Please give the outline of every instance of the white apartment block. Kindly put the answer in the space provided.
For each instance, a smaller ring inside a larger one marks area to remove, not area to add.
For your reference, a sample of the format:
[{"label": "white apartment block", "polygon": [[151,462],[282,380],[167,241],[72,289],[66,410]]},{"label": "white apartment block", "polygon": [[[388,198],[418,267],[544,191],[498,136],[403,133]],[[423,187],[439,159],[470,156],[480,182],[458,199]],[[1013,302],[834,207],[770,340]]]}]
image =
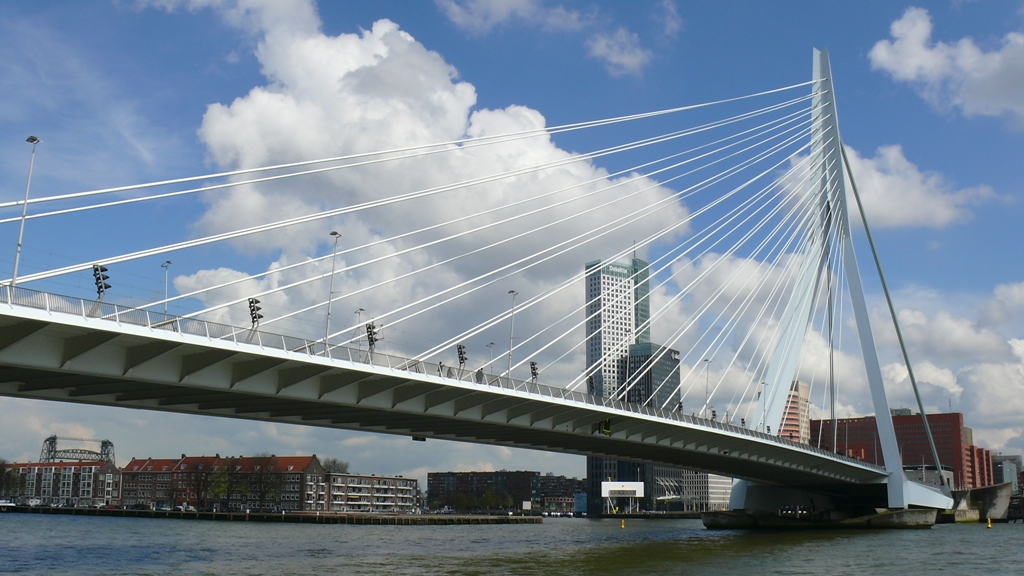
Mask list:
[{"label": "white apartment block", "polygon": [[327,476],[330,495],[330,510],[336,512],[394,513],[408,514],[417,512],[418,480],[399,476],[387,476],[331,473]]}]

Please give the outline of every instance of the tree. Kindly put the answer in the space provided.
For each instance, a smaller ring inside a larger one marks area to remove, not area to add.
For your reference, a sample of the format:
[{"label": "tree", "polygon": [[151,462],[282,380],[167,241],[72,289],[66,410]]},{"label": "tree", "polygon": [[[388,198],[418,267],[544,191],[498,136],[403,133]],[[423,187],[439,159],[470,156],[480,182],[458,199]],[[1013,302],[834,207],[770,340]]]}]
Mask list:
[{"label": "tree", "polygon": [[223,464],[213,475],[211,482],[211,493],[220,500],[220,511],[229,511],[231,508],[231,500],[236,493],[243,492],[248,492],[241,474],[234,471],[237,465],[235,459],[231,458],[227,458],[223,460]]},{"label": "tree", "polygon": [[276,462],[276,456],[265,452],[254,455],[251,459],[253,466],[249,479],[250,491],[256,498],[258,508],[262,511],[271,511],[279,500],[283,475],[275,470]]},{"label": "tree", "polygon": [[17,471],[4,459],[0,458],[0,496],[12,496],[17,490]]},{"label": "tree", "polygon": [[337,458],[325,458],[321,463],[326,472],[344,474],[349,472],[350,465],[349,462],[341,460]]}]

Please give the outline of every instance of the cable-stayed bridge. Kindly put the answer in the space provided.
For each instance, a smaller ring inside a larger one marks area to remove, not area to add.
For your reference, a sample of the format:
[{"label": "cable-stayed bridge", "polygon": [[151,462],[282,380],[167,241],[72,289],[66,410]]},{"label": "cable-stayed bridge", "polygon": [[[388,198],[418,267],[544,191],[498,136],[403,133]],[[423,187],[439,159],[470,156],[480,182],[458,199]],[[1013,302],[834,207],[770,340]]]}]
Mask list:
[{"label": "cable-stayed bridge", "polygon": [[[88,403],[411,435],[684,466],[744,480],[735,486],[732,507],[759,511],[814,501],[814,507],[835,509],[950,507],[948,490],[907,481],[899,457],[855,251],[851,214],[862,221],[872,242],[840,138],[827,53],[815,52],[814,78],[809,82],[684,108],[144,184],[2,202],[0,208],[22,213],[0,221],[19,224],[13,276],[0,286],[0,395]],[[398,193],[350,194],[348,203],[121,254],[92,255],[73,264],[18,273],[25,226],[102,210],[126,210],[145,202],[180,202],[199,194],[260,194],[268,199],[305,178],[343,190],[374,178],[461,163],[471,167],[486,164],[487,154],[529,158],[488,173],[488,165],[456,182],[425,181]],[[263,273],[194,274],[176,296],[115,300],[120,272],[127,275],[175,254],[177,266],[205,247],[296,233],[311,226],[374,224],[362,243],[338,250],[341,235],[332,232],[330,253],[297,261],[278,260]],[[835,417],[837,397],[867,395],[877,416],[883,467],[816,448],[821,439],[792,437],[784,422],[791,401],[791,382],[810,381],[807,402],[823,416]],[[549,147],[553,136],[651,123],[663,130],[675,118],[702,113],[701,121],[584,153],[557,151],[536,158],[529,151]],[[600,281],[581,264],[596,259],[613,264],[633,254],[633,264],[600,298],[579,299],[586,283]],[[50,287],[92,273],[97,298],[58,295]],[[489,362],[471,361],[466,348],[481,354],[485,342],[508,327],[507,353],[487,342]],[[658,341],[649,357],[631,364],[631,346]],[[343,302],[357,307],[355,324],[331,316]],[[762,100],[769,104],[714,117],[715,111]],[[860,377],[836,366],[856,356]],[[655,161],[640,156],[649,150],[668,149]],[[596,168],[596,162],[621,163],[619,168]]]}]

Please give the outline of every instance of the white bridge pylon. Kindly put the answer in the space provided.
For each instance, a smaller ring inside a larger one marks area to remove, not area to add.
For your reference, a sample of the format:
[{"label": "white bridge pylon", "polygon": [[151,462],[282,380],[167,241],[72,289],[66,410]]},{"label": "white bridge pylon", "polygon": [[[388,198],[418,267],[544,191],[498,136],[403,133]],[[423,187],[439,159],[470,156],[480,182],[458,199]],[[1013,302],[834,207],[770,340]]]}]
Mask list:
[{"label": "white bridge pylon", "polygon": [[[887,475],[889,508],[906,508],[910,506],[949,508],[952,504],[948,486],[937,489],[908,480],[905,475],[884,385],[853,241],[841,138],[832,138],[813,138],[810,154],[818,171],[812,180],[820,210],[810,229],[800,272],[796,279],[794,290],[781,319],[781,333],[766,374],[766,393],[759,397],[758,413],[765,415],[760,429],[781,431],[790,391],[790,385],[796,378],[805,339],[812,320],[814,299],[824,279],[834,275],[828,259],[834,247],[829,244],[837,239],[842,243],[841,253],[873,406],[883,460]],[[828,51],[815,49],[813,61],[813,113],[817,132],[840,135]],[[732,508],[742,509],[745,489],[736,490]],[[858,201],[857,209],[863,219],[863,210]],[[837,234],[829,234],[835,225]]]}]

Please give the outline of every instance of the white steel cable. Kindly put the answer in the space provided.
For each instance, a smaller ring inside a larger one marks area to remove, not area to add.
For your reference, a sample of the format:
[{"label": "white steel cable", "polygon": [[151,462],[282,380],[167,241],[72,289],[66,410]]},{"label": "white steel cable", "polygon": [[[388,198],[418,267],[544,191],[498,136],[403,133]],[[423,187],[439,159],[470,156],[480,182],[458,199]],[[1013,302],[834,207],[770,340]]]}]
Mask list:
[{"label": "white steel cable", "polygon": [[[355,159],[387,154],[392,154],[421,149],[448,146],[522,136],[538,136],[618,123],[670,114],[773,94],[813,84],[814,80],[793,85],[752,94],[709,102],[599,120],[567,124],[488,136],[465,138],[430,144],[423,144],[385,150],[339,156],[328,158],[229,171],[125,186],[107,188],[69,194],[29,199],[28,204],[77,198],[81,197],[198,181],[275,170],[313,165],[323,163]],[[0,202],[0,209],[23,205],[24,201]]]},{"label": "white steel cable", "polygon": [[[798,225],[808,217],[791,220],[793,215],[798,214],[796,209],[807,200],[805,199],[794,204],[771,232],[752,250],[750,258],[756,259],[762,250],[779,231],[787,228],[791,231],[784,231],[765,255],[764,259],[759,261],[754,271],[748,275],[748,279],[743,284],[744,288],[750,279],[770,261],[773,268],[784,255],[792,239],[799,235],[801,229]],[[641,369],[638,376],[629,378],[621,385],[622,390],[619,395],[627,394],[664,355],[671,346],[697,321],[703,316],[703,312],[699,311],[691,314],[691,324],[681,329],[671,338],[671,342],[662,347],[658,354],[650,358]],[[766,280],[767,275],[759,279],[755,288],[748,293],[741,304],[733,313],[730,319],[701,356],[707,357],[710,350],[718,342],[719,349],[735,327],[734,322],[738,322],[739,317],[749,306]],[[710,330],[714,328],[740,295],[742,290],[737,292],[719,314],[717,318],[709,324],[704,334],[697,338],[691,350],[682,358],[687,358],[700,343]],[[785,206],[785,198],[764,217],[758,228],[772,218]],[[715,295],[704,304],[709,309],[711,305],[727,287],[732,285],[731,280],[720,286]],[[650,396],[644,401],[645,405],[653,399],[667,381],[668,377],[656,387]],[[756,228],[735,244],[733,252],[750,238],[756,230]],[[788,236],[789,240],[774,258],[770,256]],[[660,310],[659,317],[672,305],[671,301]],[[723,255],[712,267],[716,267],[724,261],[727,255]],[[733,278],[744,272],[744,268],[740,267],[734,272]],[[779,186],[785,175],[773,182],[772,187]],[[675,393],[674,389],[669,395],[670,399]],[[809,171],[814,166],[809,166],[804,171]],[[668,400],[660,407],[664,408]],[[694,283],[700,281],[699,277]]]},{"label": "white steel cable", "polygon": [[[712,266],[705,270],[685,287],[681,289],[677,295],[670,299],[668,303],[641,325],[638,329],[643,329],[666,312],[669,306],[682,297],[687,293],[688,289],[700,281],[712,271],[724,260],[719,258]],[[608,353],[606,353],[590,368],[596,370],[601,368],[608,359]],[[586,373],[573,379],[570,383],[569,389],[573,389],[581,383],[588,374]],[[739,242],[724,254],[728,255],[737,250],[740,244]],[[761,222],[754,230],[748,232],[748,236],[761,227],[765,222]],[[769,185],[773,187],[778,185],[778,180]],[[674,345],[674,340],[665,346]],[[717,245],[717,240],[712,246]],[[809,142],[806,146],[810,146]]]},{"label": "white steel cable", "polygon": [[[671,342],[665,345],[666,347],[674,345],[675,341],[693,324],[698,320],[702,312],[692,314],[690,324],[677,331]],[[689,380],[691,375],[696,368],[696,365],[691,367],[690,371],[685,378],[680,378],[680,383],[670,396],[674,396],[676,392],[680,391],[683,384]],[[814,217],[814,211],[812,210],[805,215],[801,221],[804,222],[809,222],[810,219]],[[657,394],[667,381],[666,378],[652,394],[653,396]],[[686,392],[682,395],[685,400],[693,386],[694,382],[690,382],[690,386],[688,387]],[[810,237],[807,237],[800,241],[800,246],[805,246],[810,242]],[[803,202],[810,200],[813,196],[807,195]],[[686,357],[689,357],[693,350],[691,347],[691,351],[687,353]],[[699,340],[695,343],[694,347],[701,342]],[[802,248],[797,252],[802,254]]]},{"label": "white steel cable", "polygon": [[[462,293],[417,311],[392,322],[392,324],[404,321],[438,307],[458,298],[471,293],[554,258],[585,243],[608,234],[646,216],[642,214],[632,221],[628,221],[613,228],[605,231],[592,238],[586,240],[577,245],[566,248],[541,260],[537,261],[480,285],[474,287]],[[392,314],[419,304],[438,295],[460,288],[477,280],[475,279],[463,283],[416,302],[408,304],[387,313]],[[489,275],[498,272],[529,259],[525,258],[487,274]],[[586,235],[581,235],[576,238],[560,243],[558,247]],[[613,222],[617,222],[634,215],[630,214]],[[335,334],[339,334],[353,328],[350,327]],[[644,209],[633,213],[635,214],[648,210]],[[353,340],[349,340],[340,344],[341,346]],[[658,209],[658,202],[652,208]],[[777,164],[768,170],[769,171],[778,166]],[[671,200],[675,197],[670,197],[664,200]],[[808,145],[804,145],[797,153]],[[755,178],[762,177],[763,173]]]},{"label": "white steel cable", "polygon": [[[67,214],[90,210],[182,196],[211,191],[296,177],[365,166],[398,160],[419,158],[424,156],[454,151],[461,151],[481,146],[513,141],[514,139],[476,144],[470,144],[457,149],[447,149],[433,150],[403,156],[382,158],[347,164],[246,180],[230,182],[146,196],[125,199],[26,215],[27,220]],[[657,144],[668,140],[687,136],[734,123],[784,108],[813,97],[813,94],[774,105],[696,127],[677,131],[581,155],[579,159],[587,159],[619,151],[624,147]],[[22,217],[10,217],[5,219],[0,219],[0,224],[19,221]]]},{"label": "white steel cable", "polygon": [[[649,273],[651,277],[655,277],[680,258],[687,254],[723,228],[725,224],[734,219],[757,201],[767,196],[777,186],[774,182],[748,198],[700,232],[648,265],[648,271],[660,261],[666,258],[676,250],[685,247],[688,242],[694,244],[683,251],[668,263]],[[623,293],[577,323],[533,353],[531,356],[536,356],[598,315],[606,315],[607,307],[615,305],[628,295]],[[586,302],[562,318],[539,331],[513,348],[515,350],[587,307],[590,303]],[[557,359],[544,367],[546,369],[560,360],[593,337],[594,333],[574,345]],[[652,292],[662,287],[680,272],[677,271],[651,289]],[[788,172],[794,172],[810,158],[806,158],[799,163],[790,168]],[[733,227],[724,237],[735,231],[745,223],[746,219]],[[529,357],[514,365],[513,369],[525,363]],[[602,325],[595,334],[600,334],[606,325],[603,321]],[[710,209],[712,205],[702,208],[702,212]],[[712,247],[708,247],[701,255],[706,254]],[[632,280],[636,273],[626,280]],[[756,208],[754,213],[762,209]],[[720,201],[728,197],[723,196]],[[647,327],[651,323],[645,323]]]},{"label": "white steel cable", "polygon": [[[626,216],[619,218],[611,223],[616,223],[628,218],[632,217],[637,214],[642,214],[634,220],[647,216],[641,213],[649,210],[652,208],[656,209],[663,203],[679,198],[685,197],[684,194],[691,194],[699,191],[731,175],[729,172],[736,173],[742,168],[742,164],[736,167],[733,167],[724,172],[660,201],[654,205],[634,212]],[[449,302],[453,299],[472,292],[484,287],[492,284],[497,281],[520,272],[576,247],[576,245],[554,255],[550,256],[539,262],[535,262],[519,270],[514,271],[480,286],[478,286],[464,293],[449,299],[439,304],[434,305],[401,319],[404,320],[436,307],[441,304]],[[492,274],[496,273],[527,260],[544,252],[542,250],[540,253],[505,266],[474,279],[470,280],[441,292],[441,294],[466,285]],[[387,314],[392,314],[398,310],[405,309],[434,297],[433,296],[422,299],[418,302],[406,305],[396,310],[391,311]],[[571,239],[551,248],[555,248],[587,235],[583,234]],[[679,222],[669,228],[677,227],[683,224],[695,215],[692,213],[688,219]],[[789,144],[785,142],[773,148],[778,148]],[[755,180],[763,176],[767,171],[766,172],[754,177]],[[632,221],[612,229],[612,231],[632,222]],[[750,163],[755,159],[747,159],[745,163]],[[525,305],[520,305],[519,310],[525,309]],[[594,240],[594,237],[583,242],[584,243]],[[781,164],[781,162],[768,170],[769,171]],[[808,145],[804,145],[801,149],[793,153],[797,153]],[[737,191],[746,185],[742,185],[736,189]],[[604,231],[599,237],[609,233]],[[606,224],[601,227],[607,227],[610,224]],[[416,358],[421,360],[422,356]]]},{"label": "white steel cable", "polygon": [[[639,175],[587,193],[513,216],[418,245],[335,270],[333,274],[339,274],[465,236],[552,209],[641,180],[645,180],[653,176],[679,167],[702,158],[719,152],[757,136],[756,135],[711,152],[664,167],[643,175]],[[582,216],[613,204],[625,200],[743,153],[796,129],[800,124],[765,140],[662,182],[642,189],[541,226],[446,260],[418,269],[416,274],[514,240],[518,238]],[[192,317],[245,301],[250,297],[260,297],[326,278],[331,275],[329,272],[305,278],[286,285],[278,286],[253,295],[225,302],[183,316]],[[327,305],[325,301],[295,312],[300,313],[322,305]],[[396,276],[387,282],[392,282],[401,278]],[[574,185],[568,188],[578,187]],[[349,293],[345,297],[353,295]]]},{"label": "white steel cable", "polygon": [[[767,151],[759,153],[758,155],[750,159],[745,160],[738,165],[730,168],[701,182],[673,195],[661,200],[653,206],[643,208],[612,222],[616,223],[635,215],[650,210],[655,209],[668,202],[677,199],[689,196],[725,178],[733,175],[737,173],[748,165],[760,160],[764,155],[773,153],[776,150],[787,145],[801,136],[801,132],[781,143],[775,145]],[[386,314],[389,315],[421,303],[425,301],[439,296],[477,281],[515,265],[522,263],[547,251],[553,250],[565,244],[584,237],[594,231],[590,231],[551,247],[507,265],[432,295],[415,302],[391,311]],[[355,295],[380,286],[409,276],[425,269],[426,268],[404,274],[372,286],[365,287],[359,290],[341,295],[332,300],[335,301]],[[265,322],[269,323],[275,320],[280,320],[304,312],[308,311],[325,304],[325,302],[319,302],[300,310],[291,312],[281,317]],[[684,175],[678,175],[639,191],[637,193],[643,192],[653,188],[661,186],[683,176]],[[466,256],[464,254],[442,262],[432,264],[427,268],[439,266],[451,260]],[[432,309],[437,306],[432,306],[403,319],[407,319],[427,310]],[[340,330],[332,335],[332,337],[345,332],[345,330]],[[527,269],[537,264],[537,262],[521,269],[523,270]],[[468,293],[475,291],[484,286],[480,286],[465,293]],[[578,245],[594,240],[594,237],[583,242]],[[488,247],[483,247],[472,252],[478,252]],[[601,227],[609,226],[611,224],[606,224]],[[490,285],[493,281],[484,285]],[[639,218],[645,217],[642,214]],[[347,329],[352,329],[355,327],[350,327]],[[579,245],[569,248],[572,249]],[[603,233],[597,237],[603,236]],[[520,272],[516,271],[511,274]],[[518,235],[521,236],[526,233]],[[541,261],[545,261],[550,258]]]},{"label": "white steel cable", "polygon": [[[191,240],[185,241],[108,258],[98,259],[45,272],[28,275],[18,278],[21,283],[44,279],[68,273],[86,270],[97,264],[108,265],[161,254],[259,233],[313,221],[429,196],[549,169],[585,160],[584,156],[573,156],[544,164],[471,179],[456,183],[416,191],[345,207],[323,211]],[[9,283],[10,279],[0,283]]]}]

